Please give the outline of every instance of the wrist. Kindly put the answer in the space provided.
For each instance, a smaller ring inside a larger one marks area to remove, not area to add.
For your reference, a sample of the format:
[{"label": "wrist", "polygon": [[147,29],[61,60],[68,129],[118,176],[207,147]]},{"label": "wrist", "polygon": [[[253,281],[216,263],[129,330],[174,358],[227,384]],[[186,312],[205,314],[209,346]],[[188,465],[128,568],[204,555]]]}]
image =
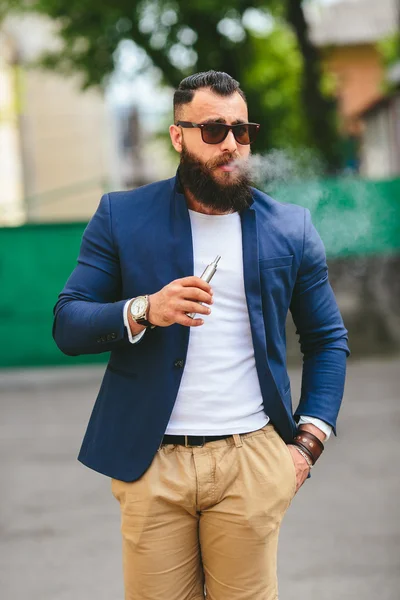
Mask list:
[{"label": "wrist", "polygon": [[147,315],[148,320],[152,323],[154,323],[154,321],[152,320],[154,317],[154,294],[148,295],[148,297],[149,305]]},{"label": "wrist", "polygon": [[134,299],[132,299],[129,304],[128,306],[127,315],[128,324],[132,335],[133,336],[137,335],[147,328],[145,326],[138,323],[134,320],[130,311],[130,308],[132,303]]},{"label": "wrist", "polygon": [[297,447],[303,451],[308,457],[314,465],[324,450],[324,446],[321,440],[316,436],[309,431],[303,428],[298,430],[298,432],[295,436],[291,444]]},{"label": "wrist", "polygon": [[148,311],[147,316],[148,321],[152,324],[153,327],[158,326],[160,326],[159,320],[157,317],[157,293],[148,296],[149,303],[149,307]]},{"label": "wrist", "polygon": [[128,308],[128,312],[133,322],[140,326],[149,327],[152,329],[156,326],[149,321],[150,300],[148,295],[141,295],[133,298]]},{"label": "wrist", "polygon": [[301,431],[307,431],[309,432],[318,438],[321,442],[325,441],[327,437],[326,433],[321,430],[320,428],[313,424],[309,423],[303,423],[299,425],[298,430]]},{"label": "wrist", "polygon": [[302,448],[295,444],[293,444],[295,448],[302,456],[306,462],[310,470],[314,467],[313,463],[311,459]]}]

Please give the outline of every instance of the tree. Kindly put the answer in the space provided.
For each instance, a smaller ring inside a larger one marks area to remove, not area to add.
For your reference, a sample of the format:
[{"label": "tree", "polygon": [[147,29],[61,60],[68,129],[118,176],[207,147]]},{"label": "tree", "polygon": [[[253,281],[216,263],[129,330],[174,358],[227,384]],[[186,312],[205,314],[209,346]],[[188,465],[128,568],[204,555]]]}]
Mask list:
[{"label": "tree", "polygon": [[303,73],[301,89],[301,95],[309,125],[311,139],[324,157],[329,165],[334,168],[339,166],[339,162],[337,138],[337,132],[334,117],[334,107],[331,99],[325,98],[321,92],[321,81],[322,75],[318,52],[311,42],[308,33],[308,28],[300,0],[287,0],[287,20],[293,26],[303,59]]},{"label": "tree", "polygon": [[[67,73],[77,71],[83,75],[85,87],[101,84],[114,67],[114,56],[120,42],[125,39],[130,39],[147,53],[154,65],[160,69],[165,83],[175,87],[183,77],[192,72],[211,69],[224,70],[240,81],[247,94],[252,119],[263,124],[258,142],[258,151],[274,147],[306,145],[316,148],[330,167],[336,166],[336,131],[333,105],[322,95],[319,57],[308,38],[306,24],[300,0],[199,0],[116,0],[112,3],[99,3],[92,0],[20,0],[20,6],[49,16],[57,21],[64,44],[60,53],[47,55],[44,60],[45,65]],[[264,30],[258,31],[257,21],[264,22]],[[19,0],[0,0],[3,4],[11,1],[13,5]]]}]

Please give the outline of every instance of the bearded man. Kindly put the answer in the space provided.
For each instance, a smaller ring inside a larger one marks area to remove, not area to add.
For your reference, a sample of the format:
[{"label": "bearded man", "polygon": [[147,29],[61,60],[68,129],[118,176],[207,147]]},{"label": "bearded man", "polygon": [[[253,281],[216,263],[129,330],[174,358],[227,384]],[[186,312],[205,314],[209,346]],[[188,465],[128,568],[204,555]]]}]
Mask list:
[{"label": "bearded man", "polygon": [[[170,128],[170,138],[181,159],[176,177],[131,191],[105,194],[83,237],[79,260],[55,306],[54,338],[61,350],[70,356],[112,351],[79,455],[81,463],[111,478],[111,491],[120,504],[125,592],[125,600],[204,600],[254,600],[275,600],[278,594],[276,569],[278,534],[284,513],[323,450],[324,442],[335,428],[344,386],[348,338],[329,282],[324,249],[306,208],[277,202],[250,185],[245,165],[260,125],[249,122],[245,97],[237,82],[225,73],[211,71],[190,76],[182,81],[174,96],[174,123]],[[297,328],[304,357],[301,398],[293,415],[286,361],[285,322],[290,309]],[[198,276],[220,255],[217,270],[210,284]]]}]

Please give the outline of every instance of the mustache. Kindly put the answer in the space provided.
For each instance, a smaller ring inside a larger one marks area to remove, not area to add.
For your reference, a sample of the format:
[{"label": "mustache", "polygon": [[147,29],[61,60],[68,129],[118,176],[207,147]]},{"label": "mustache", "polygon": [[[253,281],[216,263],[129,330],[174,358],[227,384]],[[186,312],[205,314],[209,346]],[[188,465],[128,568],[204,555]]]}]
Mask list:
[{"label": "mustache", "polygon": [[219,158],[207,161],[205,164],[206,167],[212,170],[219,167],[227,165],[235,161],[236,161],[240,160],[240,156],[237,154],[233,154],[229,155],[225,155]]}]

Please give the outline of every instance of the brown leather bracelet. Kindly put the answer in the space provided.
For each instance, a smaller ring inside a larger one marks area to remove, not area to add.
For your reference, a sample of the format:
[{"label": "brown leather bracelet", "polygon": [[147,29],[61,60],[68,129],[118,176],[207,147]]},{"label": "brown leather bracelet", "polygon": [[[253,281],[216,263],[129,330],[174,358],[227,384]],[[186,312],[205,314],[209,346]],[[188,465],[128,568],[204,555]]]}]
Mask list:
[{"label": "brown leather bracelet", "polygon": [[292,445],[299,448],[301,450],[308,456],[314,466],[315,463],[315,459],[314,456],[308,449],[304,444],[298,442],[293,440],[291,443],[291,445]]},{"label": "brown leather bracelet", "polygon": [[298,445],[309,455],[313,462],[314,465],[324,450],[324,445],[316,436],[309,432],[305,430],[298,430],[298,432],[294,438],[293,443],[294,445]]}]

